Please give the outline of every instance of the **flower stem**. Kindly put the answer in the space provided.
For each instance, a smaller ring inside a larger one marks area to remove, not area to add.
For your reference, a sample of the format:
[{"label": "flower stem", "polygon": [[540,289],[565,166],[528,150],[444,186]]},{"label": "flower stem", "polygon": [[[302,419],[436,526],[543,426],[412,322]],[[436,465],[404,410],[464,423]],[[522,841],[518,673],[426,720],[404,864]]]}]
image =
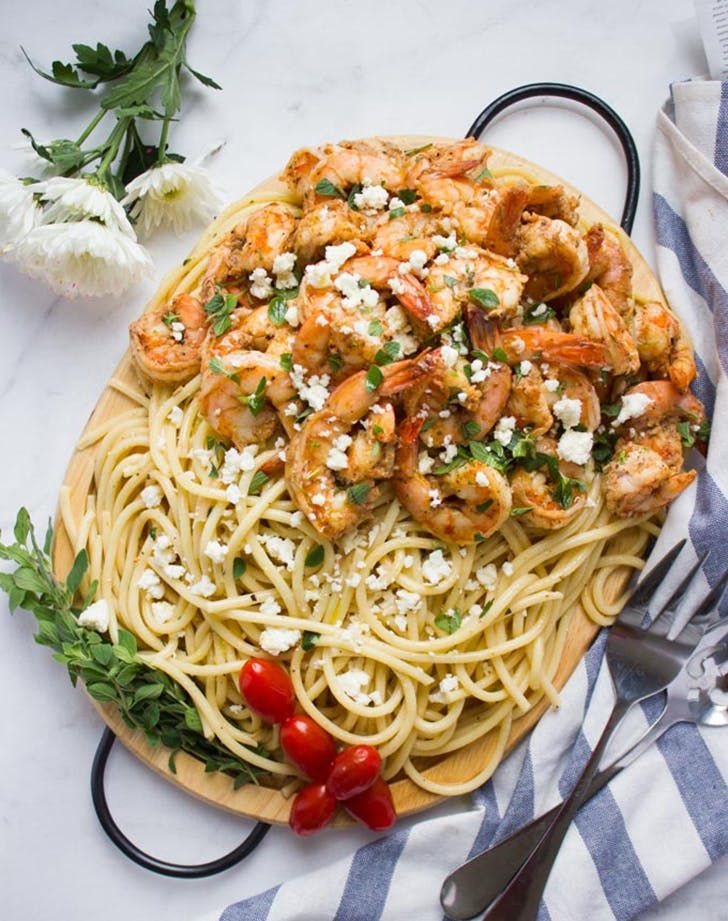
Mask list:
[{"label": "flower stem", "polygon": [[97,172],[99,178],[108,183],[107,176],[111,165],[117,156],[122,140],[126,134],[131,118],[127,117],[119,119],[107,142],[107,149],[99,165]]},{"label": "flower stem", "polygon": [[102,108],[94,117],[86,128],[77,139],[76,144],[80,147],[93,131],[107,113],[107,110]]}]

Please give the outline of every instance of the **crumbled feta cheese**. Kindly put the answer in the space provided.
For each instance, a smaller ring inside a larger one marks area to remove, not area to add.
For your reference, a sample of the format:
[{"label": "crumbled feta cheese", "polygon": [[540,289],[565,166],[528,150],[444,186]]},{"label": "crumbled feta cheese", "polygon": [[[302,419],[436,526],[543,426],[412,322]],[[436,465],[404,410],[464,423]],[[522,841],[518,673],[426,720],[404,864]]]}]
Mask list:
[{"label": "crumbled feta cheese", "polygon": [[402,589],[397,589],[395,597],[395,605],[399,615],[406,615],[408,612],[417,610],[422,605],[422,600],[418,594]]},{"label": "crumbled feta cheese", "polygon": [[548,309],[547,304],[542,302],[532,309],[530,315],[532,317],[537,317],[541,316],[546,313]]},{"label": "crumbled feta cheese", "polygon": [[296,257],[295,253],[290,252],[277,255],[274,260],[273,267],[273,273],[276,277],[275,287],[278,289],[288,289],[296,287],[298,283],[296,276],[293,270],[296,261]]},{"label": "crumbled feta cheese", "polygon": [[446,367],[450,368],[454,366],[458,359],[459,353],[457,349],[447,345],[443,345],[440,349],[440,354]]},{"label": "crumbled feta cheese", "polygon": [[240,488],[237,484],[230,484],[225,491],[225,495],[228,502],[236,506],[242,497],[242,492]]},{"label": "crumbled feta cheese", "polygon": [[153,599],[162,599],[164,592],[164,588],[161,583],[160,576],[153,570],[147,567],[137,581],[137,587],[143,591]]},{"label": "crumbled feta cheese", "polygon": [[509,578],[513,573],[513,564],[509,561],[505,561],[502,565],[502,572]]},{"label": "crumbled feta cheese", "polygon": [[184,416],[183,411],[180,406],[174,406],[170,411],[167,418],[176,426],[178,426],[182,423]]},{"label": "crumbled feta cheese", "polygon": [[260,635],[260,645],[262,649],[274,656],[287,651],[300,642],[302,636],[301,631],[293,629],[265,628]]},{"label": "crumbled feta cheese", "polygon": [[443,552],[440,548],[431,552],[425,561],[422,566],[422,572],[425,579],[432,584],[437,584],[447,578],[452,573],[452,564],[444,558]]},{"label": "crumbled feta cheese", "polygon": [[582,404],[581,400],[562,397],[553,406],[554,415],[561,421],[565,429],[571,429],[578,425],[581,417],[582,408]]},{"label": "crumbled feta cheese", "polygon": [[222,564],[224,561],[228,551],[228,546],[216,540],[209,540],[204,549],[204,555],[210,559],[213,563]]},{"label": "crumbled feta cheese", "polygon": [[479,618],[482,614],[484,609],[482,605],[476,603],[471,606],[468,611],[468,615],[473,618]]},{"label": "crumbled feta cheese", "polygon": [[428,452],[424,451],[419,454],[418,461],[418,472],[424,475],[430,474],[435,462],[435,459],[429,456]]},{"label": "crumbled feta cheese", "polygon": [[482,487],[489,487],[489,481],[487,475],[482,470],[476,471],[476,484]]},{"label": "crumbled feta cheese", "polygon": [[544,386],[546,390],[552,393],[557,391],[560,385],[558,379],[551,378],[544,381]]},{"label": "crumbled feta cheese", "polygon": [[526,376],[532,371],[533,366],[530,360],[525,359],[520,362],[519,369],[521,376]]},{"label": "crumbled feta cheese", "polygon": [[505,416],[500,418],[493,431],[494,438],[505,448],[511,441],[516,421],[514,416]]},{"label": "crumbled feta cheese", "polygon": [[371,695],[363,691],[369,684],[371,679],[369,674],[364,671],[356,669],[351,669],[338,675],[336,679],[340,689],[343,693],[354,701],[362,706],[368,705],[371,701]]},{"label": "crumbled feta cheese", "polygon": [[447,253],[441,253],[433,259],[434,264],[441,266],[448,264],[450,258]]},{"label": "crumbled feta cheese", "polygon": [[326,316],[322,312],[316,316],[315,322],[316,326],[325,327],[329,325],[329,321]]},{"label": "crumbled feta cheese", "polygon": [[524,340],[519,337],[514,337],[511,342],[511,347],[513,351],[517,354],[521,354],[525,350],[526,346]]},{"label": "crumbled feta cheese", "polygon": [[332,447],[329,451],[326,458],[326,466],[330,469],[335,471],[348,469],[349,461],[346,453],[334,447]]},{"label": "crumbled feta cheese", "polygon": [[619,413],[612,424],[616,427],[631,419],[640,417],[655,400],[646,395],[638,392],[639,393],[625,394],[622,398],[622,404]]},{"label": "crumbled feta cheese", "polygon": [[439,456],[443,463],[448,464],[454,460],[457,455],[458,451],[457,445],[453,444],[447,444],[444,449]]},{"label": "crumbled feta cheese", "polygon": [[439,507],[442,503],[442,498],[441,494],[438,489],[429,489],[428,494],[431,508],[435,508]]},{"label": "crumbled feta cheese", "polygon": [[81,612],[77,621],[80,626],[95,630],[101,633],[107,632],[109,626],[110,612],[108,601],[101,599],[90,605]]},{"label": "crumbled feta cheese", "polygon": [[439,690],[430,693],[429,698],[432,702],[439,703],[447,703],[450,695],[458,690],[459,686],[459,679],[455,676],[451,674],[447,674],[439,683]]},{"label": "crumbled feta cheese", "polygon": [[317,411],[323,408],[329,395],[328,388],[330,381],[329,375],[311,375],[307,382],[305,378],[305,368],[295,363],[290,374],[291,380],[299,395],[310,406]]},{"label": "crumbled feta cheese", "polygon": [[323,506],[326,501],[325,496],[321,494],[314,494],[311,498],[312,504],[316,506]]},{"label": "crumbled feta cheese", "polygon": [[388,285],[393,292],[393,293],[401,295],[405,292],[405,286],[403,282],[398,277],[394,276],[388,281]]},{"label": "crumbled feta cheese", "polygon": [[497,570],[495,564],[491,563],[478,569],[475,574],[477,581],[488,591],[492,591],[495,589],[497,581]]},{"label": "crumbled feta cheese", "polygon": [[361,192],[355,194],[354,198],[354,202],[357,208],[361,210],[370,210],[375,211],[384,209],[387,205],[389,195],[386,189],[380,185],[370,185],[364,187]]},{"label": "crumbled feta cheese", "polygon": [[300,322],[298,308],[296,305],[290,305],[287,309],[284,315],[284,318],[287,323],[294,328],[299,326]]},{"label": "crumbled feta cheese", "polygon": [[325,248],[325,260],[332,272],[338,271],[343,264],[356,253],[356,247],[348,241],[338,245],[330,245]]},{"label": "crumbled feta cheese", "polygon": [[419,270],[423,269],[427,262],[427,254],[422,250],[416,249],[411,252],[408,261],[413,270]]},{"label": "crumbled feta cheese", "polygon": [[255,457],[258,451],[258,445],[248,445],[240,452],[234,448],[228,449],[225,453],[223,463],[219,472],[219,476],[222,483],[226,485],[232,483],[238,479],[241,472],[248,472],[254,469],[255,463]]},{"label": "crumbled feta cheese", "polygon": [[294,542],[288,538],[283,538],[277,535],[272,535],[259,538],[263,542],[269,555],[274,559],[284,564],[289,571],[293,571],[296,546]]},{"label": "crumbled feta cheese", "polygon": [[570,429],[563,433],[558,443],[557,452],[560,458],[568,462],[571,462],[581,466],[586,464],[589,460],[593,444],[593,436],[591,432],[580,432]]},{"label": "crumbled feta cheese", "polygon": [[250,293],[254,297],[262,300],[271,297],[273,293],[273,287],[272,282],[264,268],[257,268],[248,276],[251,283]]},{"label": "crumbled feta cheese", "polygon": [[159,601],[151,603],[151,612],[156,624],[161,627],[170,620],[171,620],[176,611],[175,607],[171,603],[164,601]]},{"label": "crumbled feta cheese", "polygon": [[470,382],[474,384],[481,383],[490,377],[493,371],[496,366],[489,362],[485,365],[481,359],[475,359],[471,364]]},{"label": "crumbled feta cheese", "polygon": [[303,522],[304,515],[299,509],[291,514],[290,521],[291,526],[296,528],[300,527]]},{"label": "crumbled feta cheese", "polygon": [[192,594],[206,598],[210,597],[215,593],[216,589],[215,583],[211,581],[207,575],[202,575],[200,579],[195,583],[190,585],[189,591]]},{"label": "crumbled feta cheese", "polygon": [[345,579],[345,584],[349,587],[353,588],[357,588],[363,579],[359,573],[355,573]]},{"label": "crumbled feta cheese", "polygon": [[170,324],[171,333],[174,340],[178,342],[182,342],[184,337],[185,327],[184,323],[177,321],[175,321]]},{"label": "crumbled feta cheese", "polygon": [[395,196],[393,196],[389,202],[389,210],[393,211],[399,208],[404,208],[405,204],[402,200]]},{"label": "crumbled feta cheese", "polygon": [[162,503],[163,493],[160,487],[156,484],[152,484],[141,490],[140,497],[145,507],[149,509],[159,506]]},{"label": "crumbled feta cheese", "polygon": [[275,616],[281,613],[282,609],[280,604],[272,597],[266,597],[260,605],[260,614],[267,616]]},{"label": "crumbled feta cheese", "polygon": [[438,248],[446,252],[450,252],[455,250],[457,246],[457,239],[454,231],[452,231],[447,237],[437,234],[432,237],[433,241]]},{"label": "crumbled feta cheese", "polygon": [[325,262],[319,262],[319,263],[307,265],[305,271],[305,277],[308,284],[315,288],[319,289],[328,287],[332,284],[331,273],[331,266]]}]

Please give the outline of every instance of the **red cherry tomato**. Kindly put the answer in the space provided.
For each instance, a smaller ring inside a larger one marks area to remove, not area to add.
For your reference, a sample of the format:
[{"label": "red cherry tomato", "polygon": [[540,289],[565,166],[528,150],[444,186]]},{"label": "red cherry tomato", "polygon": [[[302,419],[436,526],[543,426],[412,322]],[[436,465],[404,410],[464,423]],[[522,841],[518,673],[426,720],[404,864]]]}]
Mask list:
[{"label": "red cherry tomato", "polygon": [[239,680],[240,691],[250,709],[267,722],[280,723],[293,714],[295,703],[295,695],[291,680],[286,670],[274,662],[253,657],[245,663],[241,670]]},{"label": "red cherry tomato", "polygon": [[336,750],[333,738],[308,715],[298,714],[287,718],[281,727],[280,734],[280,744],[290,762],[313,780],[323,781],[327,778],[331,764],[336,756]]},{"label": "red cherry tomato", "polygon": [[288,823],[295,833],[302,836],[308,836],[325,827],[331,820],[336,809],[336,800],[327,790],[324,783],[312,783],[302,788],[296,796],[293,802]]},{"label": "red cherry tomato", "polygon": [[362,744],[349,747],[341,752],[336,756],[327,779],[327,789],[339,800],[348,800],[352,797],[365,791],[375,782],[381,769],[381,758],[377,750],[369,745]]},{"label": "red cherry tomato", "polygon": [[377,831],[382,831],[392,827],[397,817],[389,786],[380,775],[368,789],[345,801],[343,805],[347,812],[371,829]]}]

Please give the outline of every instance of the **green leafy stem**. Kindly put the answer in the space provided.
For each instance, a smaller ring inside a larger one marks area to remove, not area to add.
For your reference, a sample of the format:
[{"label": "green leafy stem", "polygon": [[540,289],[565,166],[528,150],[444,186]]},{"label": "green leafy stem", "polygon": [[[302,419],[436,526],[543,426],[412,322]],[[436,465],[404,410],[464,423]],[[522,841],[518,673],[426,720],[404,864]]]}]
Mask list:
[{"label": "green leafy stem", "polygon": [[0,588],[7,593],[11,612],[21,607],[33,614],[37,622],[36,642],[54,649],[53,658],[65,665],[74,687],[80,677],[89,694],[98,702],[114,704],[127,727],[142,730],[151,746],[163,745],[170,749],[169,769],[176,774],[175,755],[180,749],[202,762],[206,772],[222,772],[233,777],[235,788],[256,779],[257,769],[236,757],[218,741],[204,737],[199,713],[184,689],[165,673],[150,666],[138,656],[135,636],[120,627],[117,643],[112,643],[97,632],[78,624],[78,616],[94,597],[98,585],[93,581],[82,595],[80,587],[89,565],[85,549],[77,555],[64,583],[53,576],[50,556],[53,537],[50,523],[43,544],[39,545],[27,510],[21,507],[14,526],[14,543],[0,543],[0,559],[15,563],[14,571],[0,573]]}]

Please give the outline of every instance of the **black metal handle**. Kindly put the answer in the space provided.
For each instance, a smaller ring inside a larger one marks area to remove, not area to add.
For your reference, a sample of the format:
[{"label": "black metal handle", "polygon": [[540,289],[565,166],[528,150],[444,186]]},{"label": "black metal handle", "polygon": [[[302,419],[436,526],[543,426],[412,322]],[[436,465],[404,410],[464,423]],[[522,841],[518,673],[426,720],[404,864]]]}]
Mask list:
[{"label": "black metal handle", "polygon": [[268,823],[258,821],[244,841],[233,850],[221,857],[203,864],[193,865],[178,864],[160,860],[144,852],[129,840],[119,828],[111,814],[106,797],[104,785],[105,770],[110,752],[116,737],[110,729],[106,728],[97,747],[91,771],[91,794],[96,814],[104,831],[117,848],[131,860],[146,869],[165,876],[188,879],[195,879],[215,875],[236,865],[252,852],[261,842],[271,827]]},{"label": "black metal handle", "polygon": [[466,137],[479,138],[487,126],[501,113],[514,104],[533,97],[547,96],[564,98],[579,102],[595,111],[610,127],[618,138],[625,158],[627,169],[627,185],[621,223],[622,228],[629,234],[633,226],[637,207],[640,185],[640,164],[638,152],[632,135],[622,118],[601,98],[582,88],[567,84],[543,82],[525,85],[506,92],[482,110],[466,133]]}]

